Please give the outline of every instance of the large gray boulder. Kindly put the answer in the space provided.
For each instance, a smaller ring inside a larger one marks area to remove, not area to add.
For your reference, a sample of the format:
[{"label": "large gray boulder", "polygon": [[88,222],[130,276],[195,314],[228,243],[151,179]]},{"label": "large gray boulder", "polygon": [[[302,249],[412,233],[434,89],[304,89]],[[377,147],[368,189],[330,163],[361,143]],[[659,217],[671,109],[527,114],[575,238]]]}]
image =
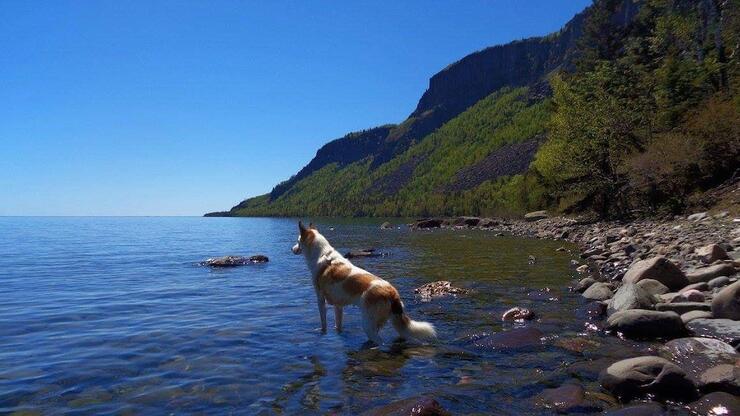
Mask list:
[{"label": "large gray boulder", "polygon": [[607,329],[619,332],[627,337],[634,338],[645,338],[670,337],[684,334],[686,331],[684,324],[679,315],[673,312],[663,312],[639,309],[631,309],[613,313],[607,320]]},{"label": "large gray boulder", "polygon": [[683,272],[672,262],[662,256],[658,256],[653,258],[636,262],[629,269],[625,274],[623,278],[623,282],[628,283],[637,283],[642,280],[647,279],[652,279],[658,281],[670,289],[675,290],[681,289],[689,283]]},{"label": "large gray boulder", "polygon": [[636,283],[638,287],[643,289],[652,295],[661,295],[670,292],[670,289],[659,281],[652,279],[643,279]]},{"label": "large gray boulder", "polygon": [[716,294],[711,304],[712,315],[716,318],[725,318],[735,320],[740,320],[740,281],[737,282],[725,287]]},{"label": "large gray boulder", "polygon": [[631,309],[652,309],[656,301],[655,297],[651,295],[645,290],[634,284],[623,284],[617,291],[608,303],[607,312],[610,315],[616,312]]},{"label": "large gray boulder", "polygon": [[697,337],[686,337],[672,340],[666,343],[661,349],[660,354],[665,358],[669,359],[687,372],[695,381],[699,380],[701,374],[708,369],[721,364],[733,364],[739,356],[731,345],[717,339]]},{"label": "large gray boulder", "polygon": [[735,273],[735,269],[733,265],[729,263],[720,263],[714,265],[697,269],[691,272],[686,275],[689,283],[708,282],[717,277],[724,276],[730,276]]},{"label": "large gray boulder", "polygon": [[725,319],[694,319],[687,323],[687,327],[695,336],[713,338],[723,341],[733,346],[737,347],[740,343],[740,321]]},{"label": "large gray boulder", "polygon": [[610,299],[613,295],[611,288],[608,284],[600,282],[596,282],[586,289],[582,295],[586,299],[602,301]]},{"label": "large gray boulder", "polygon": [[622,401],[628,401],[632,399],[652,395],[660,399],[671,399],[679,401],[693,400],[697,395],[696,386],[689,376],[678,366],[663,358],[655,356],[643,356],[616,362],[602,371],[599,376],[599,382],[605,389],[609,391]]},{"label": "large gray boulder", "polygon": [[679,302],[677,303],[660,303],[655,306],[656,310],[666,312],[674,312],[680,315],[688,312],[695,311],[710,311],[711,307],[708,303],[696,302]]},{"label": "large gray boulder", "polygon": [[724,260],[729,258],[725,250],[720,246],[716,244],[710,244],[695,250],[698,258],[704,263],[709,264],[719,260]]}]

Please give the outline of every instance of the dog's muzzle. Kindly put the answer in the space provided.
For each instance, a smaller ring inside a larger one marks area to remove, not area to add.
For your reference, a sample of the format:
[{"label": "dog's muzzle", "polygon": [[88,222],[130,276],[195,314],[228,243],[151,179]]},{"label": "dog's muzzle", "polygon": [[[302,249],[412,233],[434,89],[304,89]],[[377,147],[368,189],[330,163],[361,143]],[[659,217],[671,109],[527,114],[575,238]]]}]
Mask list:
[{"label": "dog's muzzle", "polygon": [[292,251],[295,255],[301,254],[301,249],[299,245],[300,244],[297,244],[293,246]]}]

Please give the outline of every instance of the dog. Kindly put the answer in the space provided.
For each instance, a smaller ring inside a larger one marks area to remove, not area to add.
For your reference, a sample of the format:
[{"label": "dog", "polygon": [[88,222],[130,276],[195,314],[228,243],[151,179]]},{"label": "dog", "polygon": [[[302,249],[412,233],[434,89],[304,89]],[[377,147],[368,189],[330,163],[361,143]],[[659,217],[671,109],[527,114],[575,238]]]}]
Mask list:
[{"label": "dog", "polygon": [[362,314],[362,325],[368,339],[378,345],[383,344],[379,332],[389,318],[401,338],[422,341],[431,341],[436,339],[436,331],[430,323],[411,320],[406,313],[398,292],[390,283],[354,265],[331,246],[327,239],[311,224],[306,228],[300,221],[298,241],[291,249],[295,255],[303,254],[311,274],[317,297],[322,333],[326,333],[327,328],[326,311],[326,303],[334,306],[336,331],[342,331],[343,306],[354,305],[359,306]]}]

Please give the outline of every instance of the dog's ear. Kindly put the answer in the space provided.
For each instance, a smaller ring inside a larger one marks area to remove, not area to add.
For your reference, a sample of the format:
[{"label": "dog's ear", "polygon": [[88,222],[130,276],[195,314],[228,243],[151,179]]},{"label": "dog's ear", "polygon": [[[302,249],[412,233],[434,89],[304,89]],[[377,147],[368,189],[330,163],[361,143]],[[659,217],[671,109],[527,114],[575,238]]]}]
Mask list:
[{"label": "dog's ear", "polygon": [[309,229],[315,230],[317,229],[312,222],[310,223],[309,224]]},{"label": "dog's ear", "polygon": [[308,232],[308,230],[303,224],[300,220],[298,224],[301,237],[301,238],[305,238]]}]

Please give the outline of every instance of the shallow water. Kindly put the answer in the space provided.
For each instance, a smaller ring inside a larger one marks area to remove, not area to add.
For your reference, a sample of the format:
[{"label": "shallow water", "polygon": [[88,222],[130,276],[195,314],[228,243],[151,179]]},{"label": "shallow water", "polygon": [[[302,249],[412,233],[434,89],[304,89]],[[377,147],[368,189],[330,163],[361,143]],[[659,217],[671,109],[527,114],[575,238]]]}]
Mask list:
[{"label": "shallow water", "polygon": [[[354,263],[391,281],[399,290],[411,317],[435,323],[442,341],[438,345],[426,346],[396,342],[390,325],[381,333],[388,343],[380,348],[367,348],[356,308],[345,310],[345,332],[321,335],[314,295],[304,260],[289,251],[298,233],[293,219],[205,218],[0,218],[0,413],[87,414],[120,413],[354,414],[401,399],[424,395],[433,397],[454,414],[550,414],[549,410],[537,406],[535,396],[544,389],[575,381],[587,387],[594,401],[608,407],[610,398],[600,395],[595,372],[607,363],[647,347],[604,336],[585,323],[584,301],[564,288],[575,276],[568,253],[554,251],[564,243],[498,236],[484,231],[455,231],[411,232],[406,229],[380,230],[377,221],[321,220],[318,226],[338,249],[373,247],[388,253],[387,257],[359,259]],[[520,326],[536,327],[544,333],[542,345],[496,349],[475,342],[483,336]],[[448,280],[475,291],[471,296],[423,301],[414,297],[413,288],[433,280]],[[271,259],[267,264],[215,270],[196,265],[201,259],[228,254],[265,254]],[[501,324],[500,313],[515,305],[535,309],[540,319],[526,324]],[[528,255],[537,257],[530,265]]]}]

